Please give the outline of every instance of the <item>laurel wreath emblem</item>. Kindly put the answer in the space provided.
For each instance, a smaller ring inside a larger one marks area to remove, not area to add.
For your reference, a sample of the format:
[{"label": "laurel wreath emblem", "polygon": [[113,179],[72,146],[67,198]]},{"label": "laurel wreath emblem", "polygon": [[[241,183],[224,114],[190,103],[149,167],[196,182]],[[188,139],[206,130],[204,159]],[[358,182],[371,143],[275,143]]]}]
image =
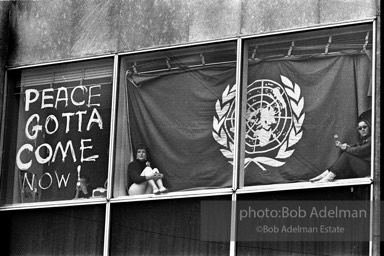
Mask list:
[{"label": "laurel wreath emblem", "polygon": [[[305,117],[305,113],[303,113],[304,103],[304,99],[301,95],[301,89],[296,83],[294,84],[286,77],[281,75],[281,80],[284,85],[284,89],[290,101],[290,105],[292,110],[292,115],[293,125],[289,132],[289,136],[280,147],[277,154],[274,158],[262,156],[253,158],[249,157],[245,157],[245,164],[244,168],[248,166],[252,161],[256,164],[264,171],[267,169],[264,166],[280,167],[286,163],[282,160],[289,158],[293,154],[295,149],[291,148],[303,137],[302,125]],[[229,163],[233,164],[234,150],[234,146],[233,141],[229,140],[223,125],[226,120],[230,108],[235,102],[236,87],[234,84],[231,88],[228,84],[222,95],[222,99],[217,100],[215,107],[217,115],[213,119],[213,129],[212,134],[214,138],[223,148],[220,149],[223,155],[228,159]]]}]

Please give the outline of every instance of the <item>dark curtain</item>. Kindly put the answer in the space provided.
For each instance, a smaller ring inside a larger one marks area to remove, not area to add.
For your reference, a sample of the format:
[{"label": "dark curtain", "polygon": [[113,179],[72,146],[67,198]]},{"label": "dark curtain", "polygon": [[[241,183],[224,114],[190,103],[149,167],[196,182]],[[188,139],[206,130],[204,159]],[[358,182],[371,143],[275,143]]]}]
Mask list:
[{"label": "dark curtain", "polygon": [[[261,92],[252,89],[255,84],[268,80],[281,85],[286,106],[297,106],[286,111],[286,127],[276,127],[276,129],[286,129],[280,145],[272,150],[250,150],[246,146],[245,185],[253,185],[294,182],[306,180],[325,170],[336,159],[338,152],[333,143],[335,133],[339,136],[339,140],[352,144],[358,139],[356,128],[358,115],[370,108],[369,88],[371,73],[371,62],[366,54],[355,53],[346,55],[319,55],[308,57],[298,57],[250,62],[248,73],[248,96],[247,111],[243,117],[249,123],[248,116],[257,110],[250,108],[252,96]],[[221,66],[186,69],[143,75],[131,73],[127,75],[129,117],[133,147],[145,142],[149,147],[152,159],[164,174],[167,185],[171,190],[205,187],[222,187],[230,185],[232,177],[233,147],[234,134],[235,66]],[[290,84],[293,96],[286,93]],[[247,129],[246,140],[251,135]],[[274,117],[280,119],[281,112]],[[248,129],[255,127],[247,123]]]},{"label": "dark curtain", "polygon": [[128,100],[133,148],[142,142],[148,145],[152,160],[162,173],[164,173],[166,186],[172,191],[200,187],[227,187],[231,185],[232,175],[232,166],[225,159],[220,150],[220,145],[213,140],[212,133],[212,124],[215,113],[215,105],[227,85],[235,83],[235,66],[222,66],[216,67],[182,70],[178,72],[172,72],[136,77],[135,80],[140,79],[139,87],[128,81]]},{"label": "dark curtain", "polygon": [[[128,115],[129,114],[128,107],[128,90],[125,76],[120,76],[120,79],[118,87],[117,104],[117,117],[116,128],[115,155],[114,177],[113,180],[113,196],[116,197],[123,196],[127,195],[127,166],[133,159],[130,126]],[[121,63],[120,73],[124,73],[127,67],[126,61]]]},{"label": "dark curtain", "polygon": [[[284,86],[286,91],[290,90],[285,83],[292,83],[296,95],[287,97],[289,104],[296,107],[296,113],[291,113],[292,118],[296,119],[291,130],[287,130],[287,141],[291,139],[290,144],[285,150],[278,152],[282,147],[275,148],[277,150],[260,153],[246,154],[246,158],[266,157],[284,163],[279,166],[261,163],[265,170],[253,162],[249,163],[246,169],[245,181],[247,185],[293,182],[306,180],[322,172],[334,162],[340,152],[334,145],[334,135],[338,135],[340,141],[345,142],[351,145],[358,141],[357,122],[358,116],[371,107],[371,98],[369,94],[369,87],[371,76],[371,62],[367,55],[363,54],[327,56],[317,56],[309,58],[283,59],[250,64],[248,75],[248,84],[252,84],[255,80],[267,79],[275,81]],[[292,154],[288,154],[290,150],[294,150]],[[288,145],[284,142],[282,146]]]}]

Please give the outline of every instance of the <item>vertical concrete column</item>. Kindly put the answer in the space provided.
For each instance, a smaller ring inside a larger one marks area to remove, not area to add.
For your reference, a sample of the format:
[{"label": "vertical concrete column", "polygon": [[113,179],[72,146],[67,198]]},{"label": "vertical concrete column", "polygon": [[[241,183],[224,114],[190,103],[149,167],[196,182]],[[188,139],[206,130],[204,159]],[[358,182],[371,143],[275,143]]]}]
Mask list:
[{"label": "vertical concrete column", "polygon": [[9,26],[9,15],[11,3],[11,1],[0,1],[0,125],[1,123],[1,115],[3,107],[3,103],[4,83],[4,67],[6,63],[7,59],[8,52]]},{"label": "vertical concrete column", "polygon": [[[0,141],[4,140],[3,139],[3,124],[4,116],[3,118],[4,100],[5,87],[4,84],[5,67],[7,60],[8,53],[9,31],[9,14],[11,5],[11,1],[0,1]],[[2,162],[3,150],[2,145],[0,145],[0,163]],[[0,165],[0,178],[1,176],[2,169]]]}]

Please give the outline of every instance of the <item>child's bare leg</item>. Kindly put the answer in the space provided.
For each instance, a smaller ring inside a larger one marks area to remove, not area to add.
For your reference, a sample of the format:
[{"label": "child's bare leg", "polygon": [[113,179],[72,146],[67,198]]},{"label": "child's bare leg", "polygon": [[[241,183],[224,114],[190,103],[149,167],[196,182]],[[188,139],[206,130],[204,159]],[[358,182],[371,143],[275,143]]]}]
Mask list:
[{"label": "child's bare leg", "polygon": [[159,188],[163,188],[164,187],[162,181],[162,179],[158,179],[155,181],[157,185]]},{"label": "child's bare leg", "polygon": [[163,192],[168,192],[168,189],[163,186],[163,184],[162,179],[158,179],[157,181],[156,179],[156,184],[158,185],[159,189],[160,192],[165,193]]},{"label": "child's bare leg", "polygon": [[149,185],[151,186],[153,190],[158,189],[158,188],[154,180],[150,179],[152,180],[148,180]]},{"label": "child's bare leg", "polygon": [[154,180],[148,180],[149,185],[152,187],[153,191],[154,195],[155,194],[159,193],[159,189],[156,184]]}]

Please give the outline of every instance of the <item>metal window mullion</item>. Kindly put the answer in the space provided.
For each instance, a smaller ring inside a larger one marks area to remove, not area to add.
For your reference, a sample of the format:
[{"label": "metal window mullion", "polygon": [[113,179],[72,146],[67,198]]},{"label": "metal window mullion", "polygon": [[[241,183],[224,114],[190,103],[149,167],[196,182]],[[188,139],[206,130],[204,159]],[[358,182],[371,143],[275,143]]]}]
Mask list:
[{"label": "metal window mullion", "polygon": [[236,86],[235,109],[235,137],[234,141],[233,178],[232,187],[233,191],[232,198],[231,224],[230,247],[230,256],[236,256],[237,222],[236,199],[236,192],[238,188],[242,188],[244,185],[244,159],[245,137],[245,125],[244,114],[246,109],[247,91],[247,78],[248,56],[248,45],[240,38],[237,39],[237,53],[236,76]]},{"label": "metal window mullion", "polygon": [[1,153],[0,156],[0,207],[2,204],[2,197],[3,199],[2,190],[2,181],[3,161],[3,152],[5,145],[4,141],[5,135],[5,123],[7,111],[7,100],[9,87],[8,75],[8,71],[4,71],[4,83],[3,92],[2,105],[0,115],[0,148]]},{"label": "metal window mullion", "polygon": [[[377,26],[378,24],[376,20],[373,21],[372,46],[372,77],[371,77],[372,102],[371,132],[374,137],[371,147],[371,177],[373,178],[373,182],[370,187],[370,200],[371,204],[370,225],[369,255],[380,255],[380,221],[381,223],[380,214],[380,202],[381,198],[380,193],[380,161],[376,161],[376,155],[380,156],[380,147],[378,150],[378,155],[375,149],[376,147],[381,145],[377,142],[380,137],[380,131],[376,132],[376,126],[379,130],[379,124],[376,123],[376,97],[381,98],[380,97],[380,92],[378,89],[378,95],[376,96],[376,88],[380,88],[376,83],[376,71],[380,72],[376,66],[377,46]],[[380,105],[380,99],[377,105],[381,106]]]},{"label": "metal window mullion", "polygon": [[236,244],[237,240],[237,196],[236,191],[233,191],[231,201],[231,221],[230,240],[230,251],[229,255],[232,256],[236,256],[237,254],[237,248]]},{"label": "metal window mullion", "polygon": [[103,256],[109,256],[110,246],[110,235],[111,217],[111,204],[108,200],[106,204],[105,215],[105,219],[104,238],[104,243],[103,252]]},{"label": "metal window mullion", "polygon": [[245,121],[244,116],[246,111],[247,97],[247,84],[248,62],[248,44],[244,42],[240,37],[238,40],[236,75],[236,85],[235,112],[236,110],[235,119],[234,160],[233,188],[234,192],[239,188],[244,187],[244,163],[245,151],[244,153],[245,145]]},{"label": "metal window mullion", "polygon": [[371,163],[374,163],[374,164],[371,164],[371,177],[374,178],[375,172],[374,173],[375,167],[375,148],[376,141],[375,139],[379,136],[375,136],[376,126],[376,118],[375,120],[376,112],[376,87],[377,89],[376,82],[376,26],[376,22],[373,23],[372,44],[372,60],[371,71],[372,69],[371,76],[371,89],[372,97],[371,102],[372,108],[371,106],[372,111],[371,116],[371,136],[374,136],[374,138],[371,145]]},{"label": "metal window mullion", "polygon": [[112,196],[112,176],[114,165],[115,146],[114,143],[115,139],[116,119],[117,92],[118,78],[119,56],[116,54],[114,57],[113,75],[112,90],[111,114],[110,127],[109,151],[108,166],[107,191],[107,198],[105,219],[104,240],[104,247],[103,256],[109,256],[110,238],[110,229],[111,221],[110,216],[111,206],[110,200]]},{"label": "metal window mullion", "polygon": [[107,200],[109,201],[112,195],[112,175],[113,171],[114,163],[115,143],[114,144],[115,138],[116,122],[116,118],[117,112],[116,114],[117,97],[118,75],[119,69],[118,71],[119,59],[118,55],[115,55],[114,60],[113,80],[112,83],[112,90],[111,113],[110,127],[109,150],[108,168],[107,191]]}]

